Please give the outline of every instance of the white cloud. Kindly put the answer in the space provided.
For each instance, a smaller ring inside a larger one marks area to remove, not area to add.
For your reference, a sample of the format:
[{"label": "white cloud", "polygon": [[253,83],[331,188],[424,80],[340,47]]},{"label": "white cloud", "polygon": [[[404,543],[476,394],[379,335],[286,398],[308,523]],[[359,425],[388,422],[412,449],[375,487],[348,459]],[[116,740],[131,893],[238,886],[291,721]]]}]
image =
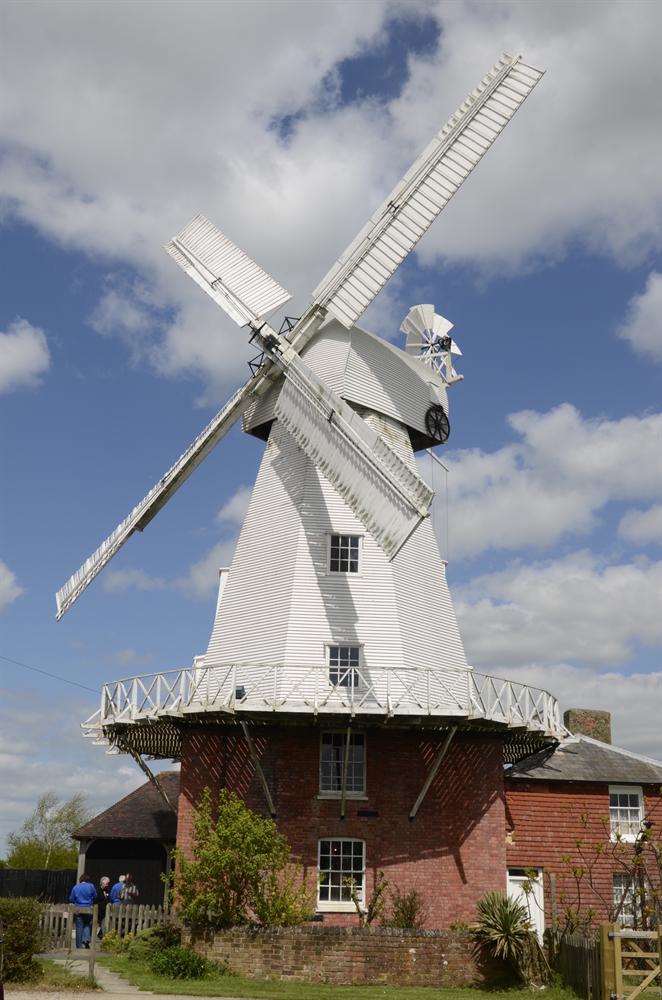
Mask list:
[{"label": "white cloud", "polygon": [[456,589],[457,610],[469,659],[475,666],[510,671],[511,667],[535,662],[539,664],[572,661],[589,664],[619,664],[631,658],[637,646],[654,646],[662,641],[662,620],[659,596],[662,592],[662,562],[635,562],[605,565],[588,552],[578,552],[564,558],[526,565],[518,562],[504,570],[479,576],[464,587]]},{"label": "white cloud", "polygon": [[615,745],[662,760],[662,743],[660,739],[660,705],[662,701],[662,672],[624,674],[617,671],[599,672],[561,663],[549,666],[529,665],[509,670],[507,677],[550,690],[559,699],[563,708],[577,707],[602,709],[612,712],[612,741]]},{"label": "white cloud", "polygon": [[19,318],[10,324],[6,332],[0,331],[0,393],[7,392],[19,387],[33,387],[39,385],[41,376],[49,369],[51,360],[48,345],[43,330],[33,326],[25,319]]},{"label": "white cloud", "polygon": [[[91,714],[94,706],[77,700],[50,698],[46,701],[36,689],[19,693],[0,689],[0,786],[3,791],[0,818],[0,857],[2,853],[2,843],[7,834],[18,828],[33,809],[39,796],[54,789],[62,799],[80,792],[84,793],[93,812],[97,813],[145,782],[144,776],[128,757],[107,756],[101,748],[82,738],[79,723]],[[174,767],[169,761],[152,765],[157,770]]]},{"label": "white cloud", "polygon": [[[662,191],[655,117],[662,70],[657,50],[662,8],[654,4],[604,4],[344,4],[342,19],[329,3],[229,4],[186,3],[144,8],[140,18],[127,19],[121,6],[96,8],[81,19],[77,3],[12,5],[6,15],[4,140],[9,151],[0,170],[0,189],[10,210],[62,244],[89,252],[120,268],[135,266],[160,304],[177,312],[172,323],[158,314],[145,355],[162,374],[195,373],[210,381],[214,399],[238,376],[246,355],[245,339],[162,254],[160,245],[201,209],[298,294],[293,312],[420,149],[504,47],[520,51],[550,72],[425,242],[420,257],[430,265],[443,258],[484,268],[530,266],[540,258],[558,258],[574,240],[627,259],[659,240]],[[372,99],[341,107],[333,76],[339,62],[381,39],[389,16],[435,11],[442,27],[438,52],[410,62],[411,75],[400,97],[382,107]],[[103,301],[97,322],[140,325],[144,303],[130,286],[122,303]],[[298,116],[286,143],[272,125],[286,114]]]},{"label": "white cloud", "polygon": [[130,647],[119,650],[112,655],[112,659],[118,663],[124,665],[146,665],[152,662],[154,658],[153,653],[140,653]]},{"label": "white cloud", "polygon": [[246,514],[252,493],[251,487],[242,486],[228,499],[219,510],[217,514],[217,520],[222,523],[232,525],[238,527],[242,524]]},{"label": "white cloud", "polygon": [[110,593],[117,593],[132,589],[143,591],[161,590],[167,586],[167,582],[162,578],[152,576],[140,568],[127,568],[116,570],[110,570],[103,576],[103,588]]},{"label": "white cloud", "polygon": [[1,558],[0,561],[0,613],[4,612],[11,603],[24,593],[24,589],[20,586],[14,573]]},{"label": "white cloud", "polygon": [[631,510],[625,513],[618,526],[618,532],[621,537],[636,544],[654,543],[662,544],[662,505],[657,504],[646,510]]},{"label": "white cloud", "polygon": [[657,362],[662,362],[662,274],[653,271],[649,276],[644,292],[634,296],[629,304],[627,318],[618,332],[620,336],[629,341],[636,352]]},{"label": "white cloud", "polygon": [[187,574],[175,581],[175,585],[185,593],[196,599],[205,600],[215,593],[218,587],[219,569],[231,565],[236,541],[236,537],[218,542],[201,559],[191,566]]},{"label": "white cloud", "polygon": [[655,499],[662,491],[662,464],[659,459],[662,442],[662,413],[616,420],[584,418],[574,406],[565,403],[543,414],[528,410],[510,415],[508,422],[520,439],[491,453],[475,450],[451,452],[444,458],[450,469],[448,480],[450,516],[450,557],[471,556],[487,550],[516,550],[529,546],[546,547],[569,535],[585,534],[596,525],[601,511],[609,502]]}]

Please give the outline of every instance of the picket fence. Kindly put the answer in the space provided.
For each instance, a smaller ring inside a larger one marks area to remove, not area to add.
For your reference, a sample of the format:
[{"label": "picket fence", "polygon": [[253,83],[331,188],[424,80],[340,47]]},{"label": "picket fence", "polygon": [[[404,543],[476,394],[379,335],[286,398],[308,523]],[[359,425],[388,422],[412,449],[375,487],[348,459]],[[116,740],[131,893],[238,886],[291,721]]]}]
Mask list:
[{"label": "picket fence", "polygon": [[555,967],[565,985],[571,987],[576,994],[586,1000],[603,1000],[602,969],[600,942],[596,936],[590,937],[577,933],[563,938],[555,947]]},{"label": "picket fence", "polygon": [[[99,943],[95,931],[100,926],[104,934],[113,931],[122,936],[131,935],[165,923],[166,915],[163,907],[138,904],[123,904],[107,907],[105,917],[102,923],[98,923],[98,906],[84,907],[71,904],[56,904],[44,908],[41,918],[41,927],[45,950],[70,952],[75,949],[75,938],[74,915],[78,913],[92,914],[93,918],[92,950],[97,949]],[[85,958],[90,953],[86,949]]]}]

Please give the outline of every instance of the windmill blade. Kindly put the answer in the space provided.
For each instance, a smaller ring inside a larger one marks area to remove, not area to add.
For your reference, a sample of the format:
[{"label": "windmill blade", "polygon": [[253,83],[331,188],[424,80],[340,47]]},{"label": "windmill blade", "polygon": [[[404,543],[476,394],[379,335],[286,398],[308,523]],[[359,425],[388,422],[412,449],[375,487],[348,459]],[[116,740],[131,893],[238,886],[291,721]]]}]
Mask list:
[{"label": "windmill blade", "polygon": [[154,487],[71,577],[56,594],[57,616],[58,621],[91,582],[136,530],[142,531],[145,527],[227,432],[241,415],[250,398],[257,381],[262,377],[258,374],[235,393]]},{"label": "windmill blade", "polygon": [[394,557],[420,521],[427,515],[434,493],[409,465],[343,400],[324,383],[293,351],[292,356],[284,370],[286,376],[276,405],[275,416],[304,452],[326,477],[390,558]]},{"label": "windmill blade", "polygon": [[314,291],[313,302],[322,306],[348,328],[355,323],[484,155],[544,73],[526,65],[517,58],[504,55],[451,117]]},{"label": "windmill blade", "polygon": [[289,300],[292,296],[282,286],[202,215],[197,215],[164,249],[170,254],[179,266],[197,282],[238,325],[259,325],[260,320]]}]

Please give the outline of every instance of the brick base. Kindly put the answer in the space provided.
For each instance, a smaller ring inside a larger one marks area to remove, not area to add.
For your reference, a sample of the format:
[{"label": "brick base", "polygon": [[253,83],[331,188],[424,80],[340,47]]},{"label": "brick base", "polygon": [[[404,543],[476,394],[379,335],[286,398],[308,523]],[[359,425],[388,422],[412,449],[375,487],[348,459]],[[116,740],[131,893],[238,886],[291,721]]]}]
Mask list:
[{"label": "brick base", "polygon": [[308,925],[303,927],[274,929],[238,928],[216,934],[212,940],[192,942],[195,950],[209,959],[226,962],[234,974],[256,979],[276,978],[296,981],[353,985],[366,984],[382,984],[410,986],[453,987],[493,983],[505,977],[506,971],[502,965],[483,959],[475,953],[473,936],[467,931],[404,931],[385,928],[348,928]]},{"label": "brick base", "polygon": [[[425,908],[425,929],[438,930],[459,921],[470,923],[476,920],[476,903],[488,890],[506,890],[506,851],[502,745],[499,737],[458,733],[412,823],[408,815],[419,794],[443,738],[442,734],[374,727],[366,730],[367,775],[365,799],[347,801],[346,818],[341,818],[339,800],[319,799],[320,727],[255,726],[253,740],[276,807],[278,827],[291,846],[293,861],[300,869],[315,900],[317,883],[318,843],[321,838],[355,838],[365,842],[366,887],[368,898],[380,870],[394,890],[419,892]],[[255,811],[266,814],[265,798],[244,739],[236,727],[209,726],[185,730],[183,739],[177,846],[190,855],[195,807],[206,786],[215,795],[222,786],[233,790]],[[324,925],[357,925],[356,913],[323,912]]]}]

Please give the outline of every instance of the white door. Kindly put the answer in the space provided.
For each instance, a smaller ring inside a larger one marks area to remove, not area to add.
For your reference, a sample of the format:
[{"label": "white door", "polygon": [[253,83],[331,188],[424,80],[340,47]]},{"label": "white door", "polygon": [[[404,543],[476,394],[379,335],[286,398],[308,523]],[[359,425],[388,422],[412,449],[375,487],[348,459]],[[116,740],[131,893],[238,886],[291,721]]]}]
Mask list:
[{"label": "white door", "polygon": [[524,905],[528,912],[530,922],[538,937],[539,941],[543,942],[544,922],[544,909],[543,876],[542,869],[508,869],[507,892],[509,897],[516,899]]}]

